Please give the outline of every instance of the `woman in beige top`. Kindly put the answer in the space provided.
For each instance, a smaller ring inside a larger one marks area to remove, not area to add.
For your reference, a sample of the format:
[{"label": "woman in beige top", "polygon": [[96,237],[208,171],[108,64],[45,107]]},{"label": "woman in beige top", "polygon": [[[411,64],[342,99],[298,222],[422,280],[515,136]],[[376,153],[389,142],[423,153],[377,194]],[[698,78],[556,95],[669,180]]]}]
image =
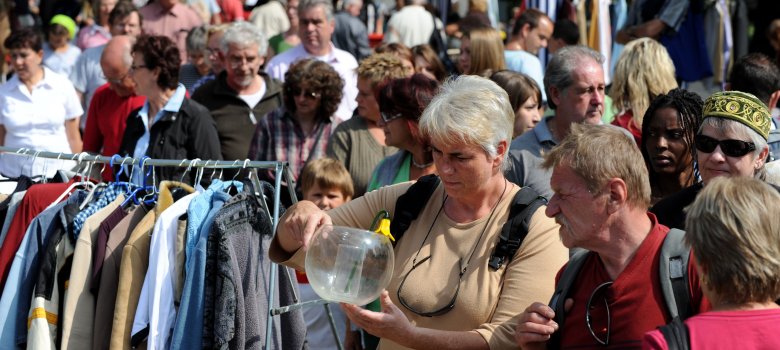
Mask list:
[{"label": "woman in beige top", "polygon": [[[381,338],[379,349],[497,349],[514,348],[515,318],[530,301],[549,299],[553,291],[555,274],[568,258],[567,250],[562,246],[557,235],[558,225],[544,214],[544,207],[537,210],[531,218],[528,234],[510,262],[495,270],[487,265],[498,241],[502,225],[508,220],[510,203],[520,188],[505,179],[503,173],[514,117],[506,92],[490,80],[474,76],[463,76],[446,84],[425,111],[419,123],[422,134],[430,139],[435,163],[442,181],[404,236],[396,245],[394,273],[387,290],[380,297],[382,312],[374,312],[351,305],[341,304],[352,323]],[[411,186],[409,182],[379,189],[334,210],[323,212],[310,202],[302,201],[291,207],[282,218],[270,253],[273,260],[301,269],[309,242],[317,227],[327,224],[367,228],[378,211],[384,209],[393,212],[396,200]]]}]

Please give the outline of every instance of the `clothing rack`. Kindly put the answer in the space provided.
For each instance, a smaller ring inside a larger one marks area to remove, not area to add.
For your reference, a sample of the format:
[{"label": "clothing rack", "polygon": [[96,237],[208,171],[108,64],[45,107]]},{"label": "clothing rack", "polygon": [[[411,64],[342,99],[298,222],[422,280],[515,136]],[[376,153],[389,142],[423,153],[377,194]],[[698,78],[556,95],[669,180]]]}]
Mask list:
[{"label": "clothing rack", "polygon": [[[184,160],[142,158],[124,157],[117,155],[110,157],[83,152],[76,154],[71,154],[55,152],[39,151],[27,148],[20,148],[0,146],[0,152],[4,155],[11,155],[29,157],[33,157],[33,163],[37,158],[52,159],[67,161],[75,161],[79,163],[97,163],[113,165],[139,165],[142,169],[148,166],[153,167],[157,166],[194,168],[227,169],[247,168],[252,169],[271,169],[275,170],[274,187],[273,210],[271,214],[272,222],[272,232],[276,232],[279,216],[280,191],[283,177],[288,184],[293,184],[292,175],[287,162],[239,160],[230,161],[220,160],[182,159]],[[269,311],[266,327],[265,349],[269,349],[273,324],[273,314]],[[269,282],[270,287],[276,285],[277,275],[277,264],[271,262],[271,268]],[[273,297],[274,293],[268,293],[268,301],[269,308],[274,302]],[[294,186],[288,186],[291,198],[296,198],[294,191]]]}]

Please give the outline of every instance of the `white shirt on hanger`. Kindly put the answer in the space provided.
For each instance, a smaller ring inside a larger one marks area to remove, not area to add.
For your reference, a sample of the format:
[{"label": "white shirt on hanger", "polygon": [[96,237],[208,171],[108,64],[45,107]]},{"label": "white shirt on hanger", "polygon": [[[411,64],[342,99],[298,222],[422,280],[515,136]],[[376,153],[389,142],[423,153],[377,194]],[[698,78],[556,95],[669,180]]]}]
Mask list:
[{"label": "white shirt on hanger", "polygon": [[174,203],[167,209],[161,213],[155,224],[151,238],[149,256],[149,266],[144,281],[134,319],[131,336],[148,327],[147,350],[165,349],[176,318],[176,311],[174,305],[174,288],[175,278],[174,274],[175,248],[179,217],[187,212],[191,200],[201,193],[195,192],[180,199]]}]

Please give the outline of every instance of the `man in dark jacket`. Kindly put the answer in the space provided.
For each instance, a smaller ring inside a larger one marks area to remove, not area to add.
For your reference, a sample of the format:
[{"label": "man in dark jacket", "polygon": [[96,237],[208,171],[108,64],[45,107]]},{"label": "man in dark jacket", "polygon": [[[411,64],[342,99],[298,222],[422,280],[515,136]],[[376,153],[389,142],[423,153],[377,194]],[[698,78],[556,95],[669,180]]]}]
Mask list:
[{"label": "man in dark jacket", "polygon": [[228,160],[242,160],[247,158],[251,141],[259,119],[282,105],[282,84],[264,73],[260,69],[264,62],[267,49],[267,40],[256,27],[245,22],[237,22],[227,29],[222,39],[220,56],[226,69],[215,79],[206,83],[194,92],[192,99],[205,106],[210,112],[216,123],[223,159]]},{"label": "man in dark jacket", "polygon": [[345,0],[343,3],[343,10],[335,15],[335,28],[332,37],[332,41],[336,47],[352,54],[358,62],[371,54],[371,49],[368,42],[368,34],[366,26],[358,17],[363,5],[363,0]]}]

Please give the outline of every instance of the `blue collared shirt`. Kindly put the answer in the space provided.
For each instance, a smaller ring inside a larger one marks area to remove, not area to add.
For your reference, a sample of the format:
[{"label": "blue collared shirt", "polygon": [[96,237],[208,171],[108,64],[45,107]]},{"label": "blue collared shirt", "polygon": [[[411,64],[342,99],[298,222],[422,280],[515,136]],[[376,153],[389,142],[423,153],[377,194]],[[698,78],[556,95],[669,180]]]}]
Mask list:
[{"label": "blue collared shirt", "polygon": [[[144,126],[145,132],[137,141],[133,154],[134,158],[139,159],[146,155],[149,145],[150,137],[149,112],[149,103],[147,99],[136,117],[140,118]],[[166,112],[174,113],[178,113],[186,95],[186,89],[183,84],[178,84],[178,86],[174,93],[165,105],[154,117],[153,123],[155,123],[162,119]],[[135,171],[133,174],[132,182],[139,185],[143,184],[143,171]]]}]

